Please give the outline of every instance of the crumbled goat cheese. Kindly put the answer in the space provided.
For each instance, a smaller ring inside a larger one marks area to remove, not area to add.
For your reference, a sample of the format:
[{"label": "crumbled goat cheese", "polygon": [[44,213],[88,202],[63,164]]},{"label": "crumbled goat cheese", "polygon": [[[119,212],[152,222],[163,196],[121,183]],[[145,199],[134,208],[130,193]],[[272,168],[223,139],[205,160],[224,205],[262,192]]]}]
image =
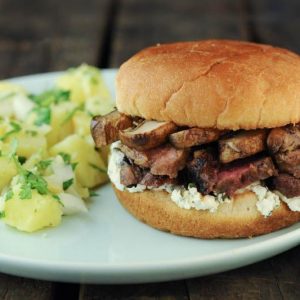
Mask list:
[{"label": "crumbled goat cheese", "polygon": [[[190,186],[187,189],[182,186],[176,186],[168,184],[164,184],[158,188],[151,187],[147,187],[144,185],[139,184],[134,187],[126,188],[120,181],[120,176],[121,164],[125,156],[118,148],[120,147],[120,141],[114,142],[111,147],[111,154],[108,166],[108,174],[111,180],[116,187],[118,189],[122,191],[126,190],[130,192],[142,192],[145,190],[164,190],[171,194],[171,200],[180,207],[185,209],[208,210],[211,212],[215,212],[220,204],[226,202],[230,202],[231,200],[223,194],[207,195],[203,195],[197,191],[196,187]],[[263,216],[267,217],[271,215],[274,209],[278,208],[280,205],[280,198],[285,202],[292,211],[300,211],[300,197],[288,198],[276,191],[274,192],[270,191],[267,187],[261,185],[260,182],[255,182],[244,188],[238,190],[236,193],[242,193],[247,190],[252,191],[258,198],[256,205],[257,209]]]},{"label": "crumbled goat cheese", "polygon": [[208,210],[211,212],[215,212],[217,209],[220,203],[217,199],[217,197],[209,195],[203,195],[197,191],[198,190],[194,187],[188,187],[188,189],[177,187],[176,187],[171,194],[171,198],[173,202],[174,202],[180,207],[185,209],[189,209],[194,208],[197,210]]},{"label": "crumbled goat cheese", "polygon": [[275,192],[288,206],[290,210],[300,212],[300,196],[289,198],[288,198],[282,194],[278,191],[275,191]]},{"label": "crumbled goat cheese", "polygon": [[280,201],[279,196],[272,192],[267,188],[259,184],[254,186],[253,186],[249,189],[255,193],[258,199],[256,206],[258,210],[263,216],[267,217],[271,215],[274,209],[278,208],[280,205]]}]

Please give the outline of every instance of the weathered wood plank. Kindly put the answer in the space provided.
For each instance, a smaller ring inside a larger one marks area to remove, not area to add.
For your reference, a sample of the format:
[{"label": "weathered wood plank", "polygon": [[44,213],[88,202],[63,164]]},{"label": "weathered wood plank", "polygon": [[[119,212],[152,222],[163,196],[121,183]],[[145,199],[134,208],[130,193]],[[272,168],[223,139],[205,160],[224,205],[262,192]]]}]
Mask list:
[{"label": "weathered wood plank", "polygon": [[110,65],[116,67],[133,54],[144,47],[158,43],[213,38],[247,39],[240,1],[224,0],[215,1],[207,0],[200,1],[196,0],[187,1],[155,0],[148,0],[144,1],[134,0],[121,0],[119,3],[119,8],[117,12],[117,18],[114,26],[115,30],[112,42],[112,49]]},{"label": "weathered wood plank", "polygon": [[31,0],[29,5],[28,1],[10,0],[0,0],[0,78],[8,77],[18,75],[64,69],[84,62],[92,64],[97,64],[101,51],[100,43],[103,41],[107,20],[110,0],[105,0],[101,1],[93,0],[86,2],[80,0],[54,1],[46,0],[48,1]]},{"label": "weathered wood plank", "polygon": [[49,300],[53,298],[54,285],[53,283],[34,280],[26,279],[22,278],[3,275],[0,274],[0,299],[9,300],[18,300],[22,299],[27,300]]},{"label": "weathered wood plank", "polygon": [[257,35],[260,41],[266,43],[288,48],[299,53],[300,53],[300,41],[299,37],[300,21],[299,15],[300,7],[300,1],[296,0],[283,1],[279,0],[268,0],[260,1],[250,0],[251,8],[251,14]]},{"label": "weathered wood plank", "polygon": [[80,296],[80,300],[98,300],[123,299],[131,299],[148,300],[152,299],[163,300],[187,300],[188,296],[186,290],[185,281],[176,281],[178,282],[157,283],[153,284],[131,285],[87,285],[81,287]]},{"label": "weathered wood plank", "polygon": [[275,276],[282,295],[284,299],[295,300],[300,298],[300,246],[299,246],[287,252],[277,256],[270,260],[273,268],[274,276]]},{"label": "weathered wood plank", "polygon": [[250,266],[224,273],[211,276],[188,280],[187,283],[189,294],[191,300],[206,299],[233,299],[282,299],[281,292],[277,284],[277,280],[274,276],[272,268],[269,260],[268,260]]}]

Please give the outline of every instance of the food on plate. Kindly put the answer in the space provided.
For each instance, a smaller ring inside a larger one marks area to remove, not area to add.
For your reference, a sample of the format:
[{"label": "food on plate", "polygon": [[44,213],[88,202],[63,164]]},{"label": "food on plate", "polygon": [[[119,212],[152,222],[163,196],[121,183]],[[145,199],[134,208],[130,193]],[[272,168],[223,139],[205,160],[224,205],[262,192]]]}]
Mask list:
[{"label": "food on plate", "polygon": [[[108,168],[108,173],[120,202],[137,218],[156,228],[181,235],[205,238],[234,238],[261,235],[290,225],[300,220],[300,126],[300,57],[288,50],[252,43],[221,40],[206,40],[153,46],[141,51],[122,65],[118,73],[116,83],[116,104],[118,111],[113,113],[117,116],[109,129],[109,139],[103,127],[109,120],[110,116],[96,116],[92,123],[92,134],[97,146],[106,146],[112,142]],[[121,128],[113,125],[126,118],[128,128]]]},{"label": "food on plate", "polygon": [[176,130],[176,126],[174,123],[170,122],[145,121],[140,124],[134,128],[130,128],[126,130],[120,130],[120,139],[122,143],[130,147],[134,148],[138,150],[145,150],[153,148],[160,145],[165,142],[170,134]]},{"label": "food on plate", "polygon": [[0,82],[0,166],[1,170],[0,179],[0,217],[5,223],[22,231],[33,232],[46,227],[51,227],[59,225],[63,216],[87,211],[86,200],[94,193],[90,189],[107,182],[108,178],[106,172],[108,151],[106,146],[95,150],[89,127],[93,114],[106,114],[114,109],[114,105],[98,69],[86,65],[66,71],[58,79],[56,84],[50,89],[37,94],[31,94],[22,87],[9,82]]}]

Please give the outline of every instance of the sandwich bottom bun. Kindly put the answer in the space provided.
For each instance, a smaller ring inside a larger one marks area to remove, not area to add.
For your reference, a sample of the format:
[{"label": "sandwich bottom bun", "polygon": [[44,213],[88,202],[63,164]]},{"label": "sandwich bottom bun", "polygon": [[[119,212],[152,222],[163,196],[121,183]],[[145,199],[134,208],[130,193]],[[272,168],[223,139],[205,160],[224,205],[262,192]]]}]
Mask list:
[{"label": "sandwich bottom bun", "polygon": [[233,200],[228,203],[222,203],[216,212],[212,212],[192,209],[189,210],[178,207],[170,198],[170,194],[164,191],[147,191],[135,193],[131,193],[127,191],[120,191],[114,187],[115,193],[122,204],[130,213],[143,222],[155,228],[175,234],[185,236],[209,239],[216,238],[233,238],[250,237],[269,233],[288,226],[300,221],[300,212],[294,212],[289,209],[285,203],[281,201],[281,206],[274,210],[271,216],[265,217],[257,210],[256,205],[257,199],[255,194],[250,191],[237,195]]}]

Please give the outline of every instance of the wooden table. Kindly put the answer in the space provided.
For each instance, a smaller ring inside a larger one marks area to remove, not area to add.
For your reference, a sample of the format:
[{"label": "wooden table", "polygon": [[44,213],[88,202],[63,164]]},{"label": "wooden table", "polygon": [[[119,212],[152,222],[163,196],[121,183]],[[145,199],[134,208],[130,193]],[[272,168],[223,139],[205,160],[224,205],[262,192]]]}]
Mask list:
[{"label": "wooden table", "polygon": [[[143,47],[153,44],[181,40],[190,40],[212,38],[221,38],[240,39],[283,46],[300,53],[300,40],[299,36],[300,24],[300,1],[266,0],[262,1],[240,0],[202,0],[88,0],[84,1],[76,0],[0,0],[0,77],[4,78],[26,74],[62,70],[84,62],[104,68],[117,67],[126,59]],[[250,266],[216,275],[174,282],[151,284],[115,286],[103,285],[83,285],[48,282],[26,279],[0,274],[0,299],[124,299],[239,299],[300,299],[300,246],[287,252],[262,262]]]}]

